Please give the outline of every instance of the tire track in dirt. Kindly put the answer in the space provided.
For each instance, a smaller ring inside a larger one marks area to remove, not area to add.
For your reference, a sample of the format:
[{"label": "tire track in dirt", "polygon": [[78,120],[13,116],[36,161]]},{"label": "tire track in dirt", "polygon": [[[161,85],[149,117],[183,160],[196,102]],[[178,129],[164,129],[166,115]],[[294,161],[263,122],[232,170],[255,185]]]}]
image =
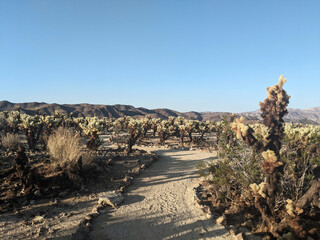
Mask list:
[{"label": "tire track in dirt", "polygon": [[200,160],[207,160],[214,157],[214,154],[205,152],[194,151],[151,149],[162,157],[149,168],[139,177],[134,180],[134,184],[128,188],[125,201],[116,209],[108,208],[107,214],[102,214],[93,221],[93,228],[90,234],[90,239],[131,240],[142,240],[179,239],[183,240],[192,239],[234,239],[223,226],[215,225],[214,221],[205,219],[198,207],[194,205],[193,194],[192,189],[196,182],[198,177],[196,170],[196,163]]}]

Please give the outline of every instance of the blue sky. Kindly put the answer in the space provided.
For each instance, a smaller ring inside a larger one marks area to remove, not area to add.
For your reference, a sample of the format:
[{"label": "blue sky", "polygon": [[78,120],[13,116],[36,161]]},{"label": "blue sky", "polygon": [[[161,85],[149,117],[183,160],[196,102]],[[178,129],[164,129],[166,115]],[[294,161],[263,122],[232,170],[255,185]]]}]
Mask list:
[{"label": "blue sky", "polygon": [[291,96],[289,107],[296,108],[310,108],[320,105],[320,0],[212,0],[208,1],[168,0],[116,0],[112,1],[82,0],[42,0],[32,1],[0,0],[0,99],[15,102],[82,103],[103,104],[129,104],[137,107],[156,108],[169,108],[181,111],[220,111],[241,112],[259,109],[259,102],[266,98],[266,87],[276,84],[282,73],[288,80],[284,87]]}]

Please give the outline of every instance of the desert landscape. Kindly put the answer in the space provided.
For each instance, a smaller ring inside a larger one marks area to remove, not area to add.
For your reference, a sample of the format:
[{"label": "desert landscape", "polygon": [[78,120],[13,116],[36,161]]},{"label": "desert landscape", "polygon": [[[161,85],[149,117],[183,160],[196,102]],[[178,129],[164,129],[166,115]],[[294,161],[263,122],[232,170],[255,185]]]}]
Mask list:
[{"label": "desert landscape", "polygon": [[278,84],[267,89],[268,95],[264,102],[260,103],[263,121],[255,123],[235,115],[224,115],[222,121],[202,121],[170,116],[164,119],[147,116],[136,119],[126,115],[120,118],[74,117],[71,111],[67,116],[57,111],[52,115],[48,115],[37,108],[32,116],[18,110],[0,112],[1,142],[1,216],[1,234],[4,239],[229,239],[272,239],[276,238],[293,239],[319,239],[319,212],[320,125],[284,122],[290,97],[282,87],[286,81],[281,75]]},{"label": "desert landscape", "polygon": [[170,1],[124,0],[23,0],[0,1],[0,240],[260,240],[320,240],[320,234],[320,30],[320,0],[263,0],[259,1],[237,0]]}]

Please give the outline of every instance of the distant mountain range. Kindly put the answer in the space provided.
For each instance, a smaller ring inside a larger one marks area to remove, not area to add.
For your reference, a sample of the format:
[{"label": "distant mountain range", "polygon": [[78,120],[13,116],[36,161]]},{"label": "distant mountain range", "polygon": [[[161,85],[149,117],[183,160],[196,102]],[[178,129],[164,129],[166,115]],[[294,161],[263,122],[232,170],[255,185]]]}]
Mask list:
[{"label": "distant mountain range", "polygon": [[[192,111],[183,113],[165,108],[157,109],[136,108],[130,105],[104,105],[82,104],[53,104],[33,102],[25,103],[12,103],[8,101],[0,101],[0,111],[11,111],[19,108],[21,112],[34,115],[37,109],[44,114],[50,115],[54,114],[56,110],[68,116],[72,112],[75,117],[80,117],[91,116],[117,118],[125,116],[130,116],[136,118],[141,118],[149,114],[154,118],[161,118],[166,119],[171,116],[177,117],[178,116],[182,116],[189,119],[204,121],[208,120],[213,121],[217,121],[222,120],[224,115],[229,116],[233,113],[227,112],[196,112]],[[285,121],[289,122],[300,123],[320,124],[320,107],[314,107],[314,108],[302,110],[303,109],[293,109],[289,108],[289,114],[285,116]],[[248,121],[261,121],[260,110],[255,110],[257,111],[245,112],[236,114],[236,115],[245,117]]]}]

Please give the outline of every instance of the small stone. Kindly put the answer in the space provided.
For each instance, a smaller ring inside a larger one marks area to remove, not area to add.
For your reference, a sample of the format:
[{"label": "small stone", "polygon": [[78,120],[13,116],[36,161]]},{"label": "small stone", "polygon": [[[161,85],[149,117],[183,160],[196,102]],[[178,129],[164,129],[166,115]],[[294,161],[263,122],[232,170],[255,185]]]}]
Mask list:
[{"label": "small stone", "polygon": [[235,236],[235,240],[246,240],[247,238],[245,234],[244,233],[240,233]]},{"label": "small stone", "polygon": [[98,203],[103,206],[109,205],[115,208],[117,208],[120,203],[123,202],[124,198],[121,194],[122,193],[116,192],[106,192],[102,194],[101,194],[99,198]]},{"label": "small stone", "polygon": [[139,175],[140,173],[140,167],[135,167],[135,168],[131,170],[131,174],[132,173],[136,175]]},{"label": "small stone", "polygon": [[71,217],[73,214],[74,213],[70,212],[66,214],[67,217]]},{"label": "small stone", "polygon": [[140,167],[141,169],[145,169],[146,168],[146,164],[142,164]]},{"label": "small stone", "polygon": [[67,215],[66,214],[65,212],[61,212],[59,215],[59,217],[63,217]]},{"label": "small stone", "polygon": [[125,175],[124,182],[130,182],[134,179],[132,177],[127,175],[126,177]]},{"label": "small stone", "polygon": [[221,225],[225,222],[226,218],[223,214],[221,217],[220,215],[220,217],[216,219],[216,224]]},{"label": "small stone", "polygon": [[94,207],[96,208],[93,208],[91,212],[92,214],[96,214],[99,215],[99,213],[98,208]]},{"label": "small stone", "polygon": [[235,237],[236,236],[236,232],[232,229],[230,229],[229,232],[231,235]]},{"label": "small stone", "polygon": [[31,200],[30,203],[30,205],[34,205],[35,204],[35,200]]},{"label": "small stone", "polygon": [[33,224],[42,223],[44,221],[44,217],[42,216],[37,216],[33,218],[32,222]]}]

